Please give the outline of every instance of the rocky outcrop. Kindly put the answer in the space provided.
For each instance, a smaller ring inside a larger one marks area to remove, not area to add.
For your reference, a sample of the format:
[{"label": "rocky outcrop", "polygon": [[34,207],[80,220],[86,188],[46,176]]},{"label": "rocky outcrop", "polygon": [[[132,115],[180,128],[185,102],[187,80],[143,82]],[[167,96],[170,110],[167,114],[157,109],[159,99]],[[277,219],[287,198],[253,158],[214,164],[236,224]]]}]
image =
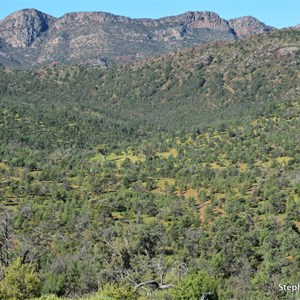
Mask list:
[{"label": "rocky outcrop", "polygon": [[273,28],[265,25],[254,18],[250,17],[241,18],[228,21],[223,19],[214,12],[187,12],[177,16],[173,16],[156,19],[133,19],[102,12],[88,12],[68,13],[58,19],[33,9],[25,9],[10,15],[0,22],[0,43],[1,51],[23,64],[28,66],[46,64],[54,62],[66,64],[83,64],[90,63],[105,66],[109,63],[124,63],[161,54],[165,52],[217,41],[233,40],[273,30]]},{"label": "rocky outcrop", "polygon": [[36,10],[32,9],[27,9],[16,12],[10,15],[0,22],[0,36],[2,40],[13,47],[18,47],[22,48],[29,47],[41,33],[47,31],[50,25],[55,19],[55,18]]},{"label": "rocky outcrop", "polygon": [[220,17],[220,16],[213,12],[194,12],[190,11],[183,14],[177,16],[169,17],[162,18],[154,21],[161,25],[174,25],[179,23],[180,24],[187,27],[188,28],[210,28],[222,30],[229,30],[229,25],[227,21],[221,18]]},{"label": "rocky outcrop", "polygon": [[243,38],[268,32],[269,32],[275,29],[274,27],[268,26],[261,22],[257,19],[253,17],[249,16],[245,16],[247,17],[242,17],[234,19],[229,20],[228,23],[230,26],[234,31],[239,38]]},{"label": "rocky outcrop", "polygon": [[290,46],[285,46],[278,48],[275,52],[276,57],[279,59],[286,57],[299,57],[300,55],[300,47],[297,45],[292,45]]}]

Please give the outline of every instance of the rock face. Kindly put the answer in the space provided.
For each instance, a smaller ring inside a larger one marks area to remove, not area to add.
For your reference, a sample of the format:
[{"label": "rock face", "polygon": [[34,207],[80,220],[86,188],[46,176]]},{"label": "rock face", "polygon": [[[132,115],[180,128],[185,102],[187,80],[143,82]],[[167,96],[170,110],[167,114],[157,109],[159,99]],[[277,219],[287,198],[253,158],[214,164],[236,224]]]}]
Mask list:
[{"label": "rock face", "polygon": [[278,59],[286,57],[295,57],[300,56],[300,47],[298,46],[286,46],[278,48],[276,52],[276,56]]},{"label": "rock face", "polygon": [[269,32],[273,30],[274,28],[266,25],[255,18],[250,16],[245,16],[247,17],[243,17],[229,20],[229,22],[228,22],[230,26],[235,32],[239,38],[243,38],[255,35],[261,34],[265,32]]},{"label": "rock face", "polygon": [[250,36],[273,30],[274,28],[267,26],[256,19],[251,17],[238,18],[228,21],[221,18],[214,12],[187,12],[181,15],[155,19],[134,19],[101,12],[90,12],[68,13],[58,19],[33,9],[25,9],[12,14],[0,22],[0,50],[3,57],[8,56],[9,60],[0,60],[1,64],[17,64],[25,66],[31,66],[48,64],[53,62],[67,64],[97,64],[106,66],[112,63],[121,63],[161,54],[165,52],[217,41],[233,40]]},{"label": "rock face", "polygon": [[13,47],[18,47],[22,48],[29,47],[34,41],[38,37],[44,32],[48,30],[49,25],[56,19],[39,11],[32,9],[25,9],[12,14],[0,22],[0,32],[1,40],[7,43]]}]

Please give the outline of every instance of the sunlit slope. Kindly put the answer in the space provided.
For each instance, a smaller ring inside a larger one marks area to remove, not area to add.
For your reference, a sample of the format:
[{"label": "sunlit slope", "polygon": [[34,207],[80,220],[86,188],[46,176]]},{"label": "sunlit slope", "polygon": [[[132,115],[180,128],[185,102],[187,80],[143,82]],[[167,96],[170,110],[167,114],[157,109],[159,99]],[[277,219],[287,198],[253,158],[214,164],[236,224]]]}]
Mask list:
[{"label": "sunlit slope", "polygon": [[[40,142],[50,147],[63,143],[68,143],[95,144],[98,137],[106,139],[147,135],[158,130],[170,132],[200,130],[208,124],[226,121],[243,115],[254,114],[258,115],[271,108],[275,102],[296,99],[299,94],[299,66],[300,32],[293,30],[276,32],[244,41],[206,46],[192,49],[134,64],[106,70],[96,68],[72,67],[53,67],[30,71],[24,71],[1,69],[0,95],[3,115],[10,110],[19,116],[19,122],[10,122],[8,127],[3,123],[4,128],[14,134],[15,139],[32,140],[27,135],[33,129],[41,137],[48,137]],[[105,136],[109,130],[109,137]]]}]

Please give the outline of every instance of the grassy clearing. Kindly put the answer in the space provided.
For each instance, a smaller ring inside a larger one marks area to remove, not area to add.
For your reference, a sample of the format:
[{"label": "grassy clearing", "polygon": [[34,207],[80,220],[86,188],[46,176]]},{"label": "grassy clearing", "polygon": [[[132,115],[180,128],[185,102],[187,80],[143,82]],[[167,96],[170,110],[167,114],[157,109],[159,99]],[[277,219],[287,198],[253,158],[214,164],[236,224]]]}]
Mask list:
[{"label": "grassy clearing", "polygon": [[96,155],[91,158],[90,157],[90,162],[99,162],[99,163],[104,161],[105,159],[105,158],[102,154],[98,154]]},{"label": "grassy clearing", "polygon": [[210,200],[206,201],[204,204],[203,203],[199,209],[199,218],[201,222],[201,223],[205,223],[206,221],[206,210],[211,203],[211,201]]},{"label": "grassy clearing", "polygon": [[224,215],[225,213],[225,212],[222,208],[218,207],[214,207],[214,209],[213,210],[216,215]]},{"label": "grassy clearing", "polygon": [[220,199],[225,198],[225,193],[215,193],[213,194],[214,198],[219,200]]},{"label": "grassy clearing", "polygon": [[248,169],[248,164],[246,163],[242,163],[238,164],[238,167],[241,172],[246,172]]},{"label": "grassy clearing", "polygon": [[8,168],[7,164],[3,162],[0,162],[0,169],[7,170]]},{"label": "grassy clearing", "polygon": [[127,159],[128,159],[132,162],[135,163],[139,161],[145,161],[145,158],[138,156],[132,154],[132,152],[127,152],[129,153],[122,152],[122,154],[111,153],[106,156],[100,153],[95,155],[96,156],[91,157],[89,161],[92,163],[94,162],[99,163],[103,163],[104,161],[108,161],[115,162],[118,169],[120,168],[123,162]]},{"label": "grassy clearing", "polygon": [[172,185],[176,187],[176,192],[178,188],[175,183],[176,183],[175,179],[171,178],[161,178],[156,181],[156,188],[152,191],[162,194],[166,194],[166,189],[167,191],[168,186],[172,186]]},{"label": "grassy clearing", "polygon": [[148,224],[152,224],[152,223],[157,221],[156,217],[145,215],[144,216],[143,214],[142,219],[144,223],[150,225]]},{"label": "grassy clearing", "polygon": [[157,155],[162,158],[167,158],[172,155],[174,156],[172,157],[177,157],[178,155],[177,149],[173,148],[170,148],[168,151],[159,153]]},{"label": "grassy clearing", "polygon": [[111,213],[113,218],[116,219],[120,220],[118,219],[124,219],[124,218],[120,212],[113,212]]},{"label": "grassy clearing", "polygon": [[214,162],[210,164],[212,169],[220,169],[221,170],[225,168],[225,167],[220,166],[218,163]]},{"label": "grassy clearing", "polygon": [[128,159],[132,162],[135,163],[139,161],[145,161],[145,159],[141,157],[133,155],[131,152],[125,153],[126,152],[121,152],[123,153],[119,155],[114,153],[109,154],[105,159],[108,161],[115,161],[118,168],[120,168],[122,163],[123,162],[127,159]]},{"label": "grassy clearing", "polygon": [[284,156],[276,158],[277,162],[281,164],[286,164],[291,160],[294,158],[287,156]]},{"label": "grassy clearing", "polygon": [[188,188],[183,194],[184,197],[187,198],[192,197],[196,198],[198,197],[198,193],[196,189]]}]

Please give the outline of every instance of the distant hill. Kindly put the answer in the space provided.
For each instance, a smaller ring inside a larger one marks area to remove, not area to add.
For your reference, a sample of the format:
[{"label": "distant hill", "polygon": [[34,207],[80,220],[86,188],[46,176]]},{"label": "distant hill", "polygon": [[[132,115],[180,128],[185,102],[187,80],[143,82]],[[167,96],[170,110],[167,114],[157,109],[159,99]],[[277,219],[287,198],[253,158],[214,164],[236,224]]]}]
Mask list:
[{"label": "distant hill", "polygon": [[118,64],[137,60],[158,55],[167,52],[217,41],[234,40],[272,31],[276,28],[267,25],[252,17],[243,17],[226,21],[213,12],[187,12],[180,15],[155,19],[133,19],[102,12],[80,12],[68,13],[58,19],[34,9],[26,9],[15,12],[0,21],[0,63],[4,65],[21,66],[34,66],[54,63],[67,64],[87,64],[107,66],[114,63]]}]

